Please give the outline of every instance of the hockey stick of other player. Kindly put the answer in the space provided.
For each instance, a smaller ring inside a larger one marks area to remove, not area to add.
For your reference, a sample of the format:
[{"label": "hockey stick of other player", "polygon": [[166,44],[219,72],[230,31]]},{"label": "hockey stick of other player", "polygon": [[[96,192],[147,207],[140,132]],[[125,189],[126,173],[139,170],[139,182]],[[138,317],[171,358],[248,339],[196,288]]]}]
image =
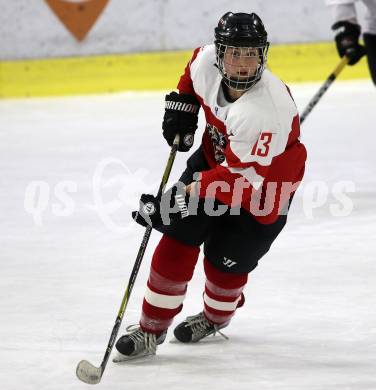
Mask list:
[{"label": "hockey stick of other player", "polygon": [[303,123],[306,118],[319,101],[321,98],[325,93],[347,64],[348,64],[349,59],[345,55],[340,62],[334,70],[329,76],[321,87],[318,91],[310,101],[304,110],[300,117],[300,123]]},{"label": "hockey stick of other player", "polygon": [[[89,362],[83,359],[78,365],[76,371],[77,377],[82,381],[88,384],[97,384],[100,382],[105,369],[116,339],[133,287],[149,240],[152,230],[151,226],[148,226],[145,232],[134,264],[126,290],[124,294],[116,320],[101,364],[98,368]],[[161,195],[164,187],[167,183],[175,158],[178,148],[180,139],[179,135],[176,135],[170,153],[158,192],[158,195]]]}]

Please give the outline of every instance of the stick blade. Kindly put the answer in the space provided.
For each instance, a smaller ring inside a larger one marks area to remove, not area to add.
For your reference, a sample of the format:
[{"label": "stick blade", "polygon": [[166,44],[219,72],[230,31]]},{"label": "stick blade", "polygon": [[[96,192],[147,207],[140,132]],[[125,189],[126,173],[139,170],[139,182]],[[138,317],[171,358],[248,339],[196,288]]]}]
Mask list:
[{"label": "stick blade", "polygon": [[89,362],[85,360],[81,360],[77,366],[76,371],[77,378],[84,382],[88,384],[97,384],[101,381],[102,373],[102,369],[94,366]]}]

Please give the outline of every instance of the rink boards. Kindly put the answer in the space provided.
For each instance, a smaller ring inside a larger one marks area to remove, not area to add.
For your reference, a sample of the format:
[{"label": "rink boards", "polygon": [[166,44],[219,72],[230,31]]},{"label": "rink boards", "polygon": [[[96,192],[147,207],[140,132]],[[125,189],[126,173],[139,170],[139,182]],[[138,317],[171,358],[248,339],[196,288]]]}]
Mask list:
[{"label": "rink boards", "polygon": [[[184,51],[158,52],[135,54],[127,54],[78,57],[70,57],[36,60],[0,61],[0,98],[24,97],[59,96],[105,93],[124,91],[169,90],[175,88],[178,80],[191,56],[192,51]],[[324,81],[339,61],[334,44],[330,42],[309,44],[292,44],[271,46],[269,54],[269,68],[287,83],[313,81]],[[357,66],[349,67],[341,74],[340,79],[344,80],[369,78],[366,61],[364,58]]]}]

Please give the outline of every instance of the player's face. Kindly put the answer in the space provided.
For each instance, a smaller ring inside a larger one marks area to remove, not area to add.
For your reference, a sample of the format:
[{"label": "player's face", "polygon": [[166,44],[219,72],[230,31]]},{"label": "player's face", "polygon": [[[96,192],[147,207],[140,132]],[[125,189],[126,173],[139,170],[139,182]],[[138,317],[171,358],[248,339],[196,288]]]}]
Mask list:
[{"label": "player's face", "polygon": [[260,60],[259,53],[257,48],[245,47],[227,47],[224,56],[224,69],[227,75],[231,78],[241,80],[254,76],[257,70]]}]

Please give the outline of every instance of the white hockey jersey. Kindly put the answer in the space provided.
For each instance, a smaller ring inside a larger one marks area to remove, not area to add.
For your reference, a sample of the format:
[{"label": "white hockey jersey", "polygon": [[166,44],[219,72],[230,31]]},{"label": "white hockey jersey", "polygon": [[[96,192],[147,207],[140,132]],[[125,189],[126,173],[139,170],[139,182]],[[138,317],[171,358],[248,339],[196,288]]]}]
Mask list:
[{"label": "white hockey jersey", "polygon": [[334,23],[338,21],[347,21],[359,24],[355,3],[361,2],[365,5],[366,9],[365,20],[365,24],[366,25],[362,26],[362,31],[367,33],[376,34],[376,0],[326,0],[327,5],[331,8],[332,16],[333,14]]},{"label": "white hockey jersey", "polygon": [[[202,142],[203,151],[211,169],[201,173],[200,197],[214,196],[224,203],[233,206],[240,203],[242,207],[251,212],[260,222],[271,223],[275,221],[279,213],[295,190],[282,195],[284,182],[296,184],[302,180],[307,151],[299,139],[300,131],[298,112],[287,86],[269,71],[265,70],[260,81],[233,103],[226,102],[221,84],[222,78],[215,66],[216,62],[214,45],[209,45],[196,49],[177,87],[181,93],[188,93],[196,96],[205,112],[206,126]],[[252,197],[257,191],[264,206],[264,214],[256,216],[252,206]],[[267,185],[272,182],[276,183],[275,200],[268,202],[266,195]],[[214,182],[225,184],[218,188],[212,186]],[[239,185],[242,180],[241,192]]]}]

